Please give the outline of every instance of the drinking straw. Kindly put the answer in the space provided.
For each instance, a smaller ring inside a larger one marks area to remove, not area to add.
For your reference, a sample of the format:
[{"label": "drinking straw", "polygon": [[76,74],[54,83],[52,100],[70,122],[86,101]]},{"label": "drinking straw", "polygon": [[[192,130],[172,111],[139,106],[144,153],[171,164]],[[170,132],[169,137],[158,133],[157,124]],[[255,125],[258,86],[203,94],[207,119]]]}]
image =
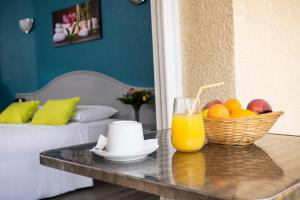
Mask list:
[{"label": "drinking straw", "polygon": [[202,86],[203,87],[200,87],[197,94],[191,110],[189,110],[189,114],[192,114],[194,111],[196,107],[196,105],[199,100],[199,98],[201,94],[202,90],[210,88],[215,87],[222,85],[224,85],[224,82],[220,82],[220,83],[211,84]]}]

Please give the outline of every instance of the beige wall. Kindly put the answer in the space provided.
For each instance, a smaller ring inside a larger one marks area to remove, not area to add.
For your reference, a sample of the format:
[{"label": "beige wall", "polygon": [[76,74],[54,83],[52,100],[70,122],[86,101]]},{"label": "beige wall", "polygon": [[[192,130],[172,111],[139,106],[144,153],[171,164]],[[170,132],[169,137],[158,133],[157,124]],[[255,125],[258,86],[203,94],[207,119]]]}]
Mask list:
[{"label": "beige wall", "polygon": [[272,129],[273,132],[295,134],[300,134],[300,87],[300,34],[300,0],[180,0],[181,22],[181,32],[183,52],[183,71],[184,91],[185,95],[194,96],[199,86],[208,83],[223,80],[227,83],[225,87],[204,92],[202,102],[216,98],[226,99],[236,95],[245,107],[252,98],[263,98],[269,101],[275,110],[284,110],[285,114]]},{"label": "beige wall", "polygon": [[207,102],[208,100],[217,98],[222,99],[226,99],[234,95],[234,76],[233,41],[233,17],[232,4],[231,0],[180,0],[181,26],[181,33],[183,53],[183,74],[184,94],[187,96],[195,96],[199,87],[206,84],[223,81],[227,84],[222,88],[206,90],[201,97],[202,102]]},{"label": "beige wall", "polygon": [[276,124],[272,130],[273,132],[294,134],[296,133],[300,134],[300,51],[300,0],[233,0],[234,16],[234,38],[236,86],[236,96],[243,102],[247,102],[254,98],[263,98],[269,101],[272,105],[274,110],[281,110],[285,111],[285,115]]}]

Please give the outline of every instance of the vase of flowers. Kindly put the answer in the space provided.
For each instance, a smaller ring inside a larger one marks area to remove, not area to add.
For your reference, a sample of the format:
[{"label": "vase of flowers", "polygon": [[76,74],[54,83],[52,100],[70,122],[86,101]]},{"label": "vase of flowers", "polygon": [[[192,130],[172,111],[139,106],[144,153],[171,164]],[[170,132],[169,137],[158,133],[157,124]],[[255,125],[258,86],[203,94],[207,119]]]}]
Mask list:
[{"label": "vase of flowers", "polygon": [[123,97],[116,99],[119,100],[125,104],[131,105],[134,111],[135,116],[135,120],[137,121],[141,120],[139,118],[139,113],[140,109],[143,104],[149,104],[151,101],[153,96],[151,91],[147,90],[140,90],[133,88],[131,88],[127,93],[123,95]]}]

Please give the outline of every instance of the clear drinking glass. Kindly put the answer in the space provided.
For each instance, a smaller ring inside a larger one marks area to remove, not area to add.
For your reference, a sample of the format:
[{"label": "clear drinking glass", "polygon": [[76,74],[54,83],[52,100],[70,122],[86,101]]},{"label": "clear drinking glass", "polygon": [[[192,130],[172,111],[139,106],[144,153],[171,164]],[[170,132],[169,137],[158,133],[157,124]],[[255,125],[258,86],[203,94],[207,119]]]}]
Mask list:
[{"label": "clear drinking glass", "polygon": [[196,103],[193,110],[193,107],[195,100],[194,98],[184,97],[178,97],[174,99],[173,115],[172,120],[171,135],[172,143],[174,147],[177,151],[184,152],[192,152],[200,150],[203,146],[205,141],[205,136],[203,119],[199,103]]}]

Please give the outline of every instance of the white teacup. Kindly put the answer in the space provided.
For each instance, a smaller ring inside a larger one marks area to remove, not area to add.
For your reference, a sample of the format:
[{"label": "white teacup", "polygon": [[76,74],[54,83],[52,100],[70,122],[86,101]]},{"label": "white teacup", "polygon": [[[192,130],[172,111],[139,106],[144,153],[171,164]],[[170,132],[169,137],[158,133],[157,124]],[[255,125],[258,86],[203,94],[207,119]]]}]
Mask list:
[{"label": "white teacup", "polygon": [[142,124],[138,122],[134,121],[116,121],[109,124],[107,135],[107,143],[106,148],[109,153],[116,154],[133,154],[144,150],[144,137],[143,133]]}]

